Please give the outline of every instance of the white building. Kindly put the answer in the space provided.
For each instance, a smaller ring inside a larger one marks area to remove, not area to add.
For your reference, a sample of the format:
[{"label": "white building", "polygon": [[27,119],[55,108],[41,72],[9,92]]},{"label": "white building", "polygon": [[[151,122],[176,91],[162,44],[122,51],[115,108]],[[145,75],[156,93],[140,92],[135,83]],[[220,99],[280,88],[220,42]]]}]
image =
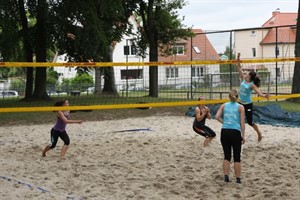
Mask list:
[{"label": "white building", "polygon": [[[172,56],[165,57],[159,56],[158,61],[184,61],[207,60],[220,60],[219,56],[206,36],[200,28],[192,30],[196,33],[195,37],[187,40],[180,40],[172,47],[178,49],[177,53]],[[184,67],[184,66],[177,67],[173,66],[168,67],[164,66],[158,68],[158,86],[164,86],[189,85],[193,82],[202,82],[206,74],[216,74],[220,73],[219,65],[198,65],[193,67],[188,66]],[[114,69],[116,86],[118,91],[127,89],[132,90],[141,90],[149,88],[149,66],[115,66]],[[133,15],[128,19],[133,25],[133,35],[125,35],[121,41],[114,46],[113,57],[113,62],[119,63],[136,62],[147,62],[150,60],[148,54],[144,57],[136,55],[137,51],[134,44],[134,33],[136,33],[138,27],[142,25],[137,21]],[[71,78],[75,76],[76,72],[75,68],[56,67],[55,70],[62,75],[63,78]],[[65,55],[57,57],[56,62],[66,62]],[[213,82],[219,82],[220,80],[219,76],[213,76],[214,78]],[[100,82],[104,83],[104,79]],[[149,53],[149,50],[145,51]]]},{"label": "white building", "polygon": [[[297,20],[297,13],[281,13],[278,9],[272,13],[272,17],[268,20],[262,25],[262,29],[239,31],[235,32],[235,51],[241,53],[241,59],[253,59],[276,58],[290,58],[295,57],[295,53],[294,55],[295,48],[296,28],[290,28],[295,27]],[[289,81],[292,79],[294,70],[294,62],[277,62],[277,82]],[[246,69],[250,67],[255,70],[263,70],[267,69],[270,73],[272,83],[276,80],[276,70],[274,70],[275,63],[270,64],[258,63],[251,63],[251,66],[246,67]],[[287,27],[269,28],[277,26],[290,26],[292,27]],[[276,42],[277,44],[277,50],[276,47]]]}]

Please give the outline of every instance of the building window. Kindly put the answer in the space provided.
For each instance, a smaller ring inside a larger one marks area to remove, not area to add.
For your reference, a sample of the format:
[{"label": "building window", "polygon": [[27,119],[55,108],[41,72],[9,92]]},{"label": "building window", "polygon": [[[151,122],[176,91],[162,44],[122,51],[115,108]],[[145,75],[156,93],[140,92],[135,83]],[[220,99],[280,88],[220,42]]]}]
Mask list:
[{"label": "building window", "polygon": [[184,55],[184,46],[182,45],[175,45],[177,46],[173,46],[172,51],[173,55]]},{"label": "building window", "polygon": [[121,70],[121,79],[123,79],[123,80],[127,78],[128,79],[142,79],[143,77],[143,70],[141,69],[129,69],[127,70]]},{"label": "building window", "polygon": [[173,78],[178,77],[178,68],[173,67],[169,67],[167,68],[166,69],[166,78]]},{"label": "building window", "polygon": [[276,73],[277,77],[280,77],[281,76],[280,72],[280,68],[276,68]]},{"label": "building window", "polygon": [[256,48],[252,48],[252,53],[253,57],[256,57]]},{"label": "building window", "polygon": [[278,56],[280,55],[279,47],[275,47],[275,55]]},{"label": "building window", "polygon": [[201,53],[200,49],[196,46],[193,46],[194,51],[198,54],[200,54]]},{"label": "building window", "polygon": [[136,46],[133,41],[134,40],[128,40],[125,42],[130,44],[125,45],[124,48],[124,55],[135,55],[137,54],[137,50]]},{"label": "building window", "polygon": [[204,76],[204,67],[192,67],[192,77],[200,77]]}]

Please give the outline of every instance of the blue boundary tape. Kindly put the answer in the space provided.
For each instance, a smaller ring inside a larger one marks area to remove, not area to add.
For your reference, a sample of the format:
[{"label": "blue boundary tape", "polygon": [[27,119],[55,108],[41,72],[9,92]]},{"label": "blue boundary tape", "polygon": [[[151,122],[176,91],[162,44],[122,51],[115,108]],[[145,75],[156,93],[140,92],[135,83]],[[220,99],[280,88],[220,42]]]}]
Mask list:
[{"label": "blue boundary tape", "polygon": [[115,131],[112,133],[125,132],[130,132],[145,131],[154,131],[150,128],[139,128],[135,129],[129,129],[125,130]]},{"label": "blue boundary tape", "polygon": [[[36,188],[35,186],[21,181],[11,178],[5,176],[1,176],[0,174],[0,178],[2,178],[4,180],[14,182],[21,185],[26,186],[31,189],[35,188],[41,192],[44,193],[51,193],[50,191],[38,186]],[[70,196],[68,194],[67,199],[75,199],[82,200],[84,199],[80,197],[76,197]]]}]

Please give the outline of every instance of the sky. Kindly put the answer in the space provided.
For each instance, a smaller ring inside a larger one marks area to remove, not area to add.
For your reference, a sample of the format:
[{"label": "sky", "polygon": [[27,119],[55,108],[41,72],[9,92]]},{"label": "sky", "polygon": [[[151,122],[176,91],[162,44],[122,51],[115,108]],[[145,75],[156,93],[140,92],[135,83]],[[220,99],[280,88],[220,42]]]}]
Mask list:
[{"label": "sky", "polygon": [[260,27],[268,20],[272,17],[272,12],[279,8],[281,12],[292,12],[297,13],[299,0],[185,0],[189,3],[179,11],[180,17],[185,16],[185,20],[182,22],[188,27],[190,27],[202,29],[206,31],[215,30],[230,30],[234,29],[247,28]]}]

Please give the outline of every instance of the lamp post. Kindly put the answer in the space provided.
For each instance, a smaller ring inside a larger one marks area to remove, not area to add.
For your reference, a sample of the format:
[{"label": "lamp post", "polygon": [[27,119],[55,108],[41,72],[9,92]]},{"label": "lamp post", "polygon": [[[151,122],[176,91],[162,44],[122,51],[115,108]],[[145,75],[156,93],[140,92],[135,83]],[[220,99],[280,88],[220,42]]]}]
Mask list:
[{"label": "lamp post", "polygon": [[128,56],[130,53],[130,49],[128,45],[128,41],[131,39],[126,39],[126,43],[124,47],[124,54],[126,57],[126,64],[127,62],[126,69],[126,97],[128,97]]}]

